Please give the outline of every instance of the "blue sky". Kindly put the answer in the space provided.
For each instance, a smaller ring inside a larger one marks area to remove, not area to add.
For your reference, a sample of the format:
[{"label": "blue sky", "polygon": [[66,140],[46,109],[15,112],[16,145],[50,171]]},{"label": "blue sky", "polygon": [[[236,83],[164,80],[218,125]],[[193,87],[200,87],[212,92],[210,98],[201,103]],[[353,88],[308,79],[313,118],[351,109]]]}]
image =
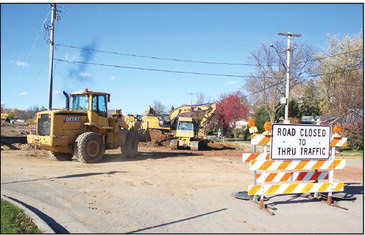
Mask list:
[{"label": "blue sky", "polygon": [[[235,63],[249,63],[248,58],[249,52],[258,48],[260,43],[287,39],[276,35],[280,32],[290,32],[303,34],[295,41],[308,43],[318,50],[326,49],[328,41],[327,35],[357,34],[363,31],[363,4],[357,4],[58,4],[61,19],[55,24],[55,43],[83,48],[86,47],[98,50],[138,55],[189,60]],[[122,108],[124,113],[141,114],[156,100],[168,107],[191,103],[191,96],[186,93],[203,93],[213,101],[218,99],[222,94],[242,90],[245,80],[240,77],[216,76],[161,72],[90,65],[71,64],[55,60],[53,108],[64,108],[63,90],[70,92],[84,90],[103,91],[111,93],[110,109]],[[1,4],[1,102],[8,108],[26,109],[34,105],[48,107],[48,75],[49,47],[43,24],[50,11],[50,4]],[[194,63],[160,60],[98,52],[87,55],[90,63],[165,70],[245,76],[252,70],[252,66],[225,65]],[[80,54],[81,50],[62,46],[56,46],[55,58],[68,61],[85,61],[85,56]],[[193,103],[196,98],[193,94]]]}]

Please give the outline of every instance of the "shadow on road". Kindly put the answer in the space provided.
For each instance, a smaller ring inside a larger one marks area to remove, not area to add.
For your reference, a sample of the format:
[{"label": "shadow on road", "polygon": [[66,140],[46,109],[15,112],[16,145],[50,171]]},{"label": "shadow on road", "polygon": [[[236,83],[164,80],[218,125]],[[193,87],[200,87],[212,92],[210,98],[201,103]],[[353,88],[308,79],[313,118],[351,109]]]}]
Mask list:
[{"label": "shadow on road", "polygon": [[344,192],[346,193],[354,196],[355,195],[361,195],[363,194],[364,186],[359,183],[345,183]]},{"label": "shadow on road", "polygon": [[86,177],[98,175],[107,175],[119,173],[128,173],[128,171],[109,171],[111,172],[106,172],[90,173],[76,174],[61,176],[45,178],[34,179],[28,180],[16,181],[12,182],[0,183],[3,185],[8,184],[21,183],[26,182],[43,181],[59,179],[70,178]]},{"label": "shadow on road", "polygon": [[120,154],[105,154],[103,160],[100,162],[95,164],[112,162],[129,161],[142,161],[148,159],[158,159],[176,157],[187,157],[198,156],[203,155],[199,153],[181,152],[139,152],[136,157],[132,158],[122,158]]},{"label": "shadow on road", "polygon": [[[344,191],[342,192],[333,192],[332,195],[332,200],[334,201],[349,200],[356,200],[356,195],[363,195],[363,187],[364,186],[359,183],[345,183]],[[311,199],[307,197],[300,194],[293,194],[293,196],[289,199],[281,201],[277,201],[270,203],[266,205],[273,206],[283,204],[303,203],[312,202],[320,200],[327,200],[328,195],[328,191],[323,193],[318,193],[320,197],[319,199]],[[269,200],[273,198],[282,196],[284,195],[276,195],[274,196],[268,197],[268,201]],[[301,197],[304,199],[297,200],[297,199]],[[291,194],[286,194],[289,195]]]},{"label": "shadow on road", "polygon": [[216,213],[221,212],[227,210],[227,208],[222,208],[224,209],[221,209],[205,213],[194,216],[179,220],[177,220],[165,223],[157,225],[144,228],[131,231],[127,232],[128,233],[135,233],[145,231],[147,230],[161,227],[182,222],[189,220],[195,219],[200,217]]},{"label": "shadow on road", "polygon": [[1,145],[5,145],[11,150],[18,150],[20,149],[12,144],[20,143],[18,144],[23,144],[27,143],[27,141],[26,137],[12,136],[1,136]]}]

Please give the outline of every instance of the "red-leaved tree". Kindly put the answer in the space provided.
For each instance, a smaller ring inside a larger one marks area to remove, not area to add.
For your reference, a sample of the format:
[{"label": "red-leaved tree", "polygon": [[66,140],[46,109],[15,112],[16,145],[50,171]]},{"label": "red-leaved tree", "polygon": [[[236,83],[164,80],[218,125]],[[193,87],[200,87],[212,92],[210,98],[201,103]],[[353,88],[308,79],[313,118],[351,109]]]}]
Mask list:
[{"label": "red-leaved tree", "polygon": [[238,121],[238,120],[247,118],[249,110],[248,106],[246,105],[241,97],[241,94],[238,92],[237,92],[226,95],[225,94],[217,104],[217,111],[218,119],[220,124],[223,125],[227,126],[233,122]]}]

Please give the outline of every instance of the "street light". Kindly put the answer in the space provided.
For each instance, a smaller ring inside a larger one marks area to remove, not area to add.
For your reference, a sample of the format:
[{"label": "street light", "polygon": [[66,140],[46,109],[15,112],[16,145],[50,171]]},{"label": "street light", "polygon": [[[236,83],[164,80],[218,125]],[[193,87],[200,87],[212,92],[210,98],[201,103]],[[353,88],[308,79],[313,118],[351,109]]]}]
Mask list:
[{"label": "street light", "polygon": [[279,52],[279,51],[274,45],[270,45],[271,48],[274,48],[277,53],[279,57],[280,61],[284,67],[286,70],[287,68],[287,67],[280,54],[281,53],[283,52]]}]

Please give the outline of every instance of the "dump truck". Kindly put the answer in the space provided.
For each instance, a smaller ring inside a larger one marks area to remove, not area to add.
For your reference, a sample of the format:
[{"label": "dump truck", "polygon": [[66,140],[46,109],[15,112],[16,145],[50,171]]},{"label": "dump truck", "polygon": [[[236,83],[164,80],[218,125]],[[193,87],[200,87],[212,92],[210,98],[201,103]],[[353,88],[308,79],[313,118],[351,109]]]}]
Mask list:
[{"label": "dump truck", "polygon": [[[206,138],[206,133],[207,125],[212,117],[216,109],[216,104],[208,104],[210,105],[205,105],[203,109],[196,110],[192,112],[185,112],[183,116],[178,116],[177,121],[176,131],[174,136],[175,138],[170,141],[170,147],[173,151],[181,147],[189,147],[191,150],[196,151],[206,147],[209,141]],[[196,114],[199,113],[203,114],[202,117],[198,117]]]},{"label": "dump truck", "polygon": [[27,142],[40,148],[49,151],[50,155],[60,161],[64,161],[71,160],[74,156],[80,161],[84,163],[93,163],[100,162],[104,155],[105,149],[112,149],[121,148],[121,157],[135,157],[138,150],[138,137],[127,124],[124,120],[120,109],[109,116],[107,108],[110,101],[110,94],[103,92],[95,92],[85,89],[84,91],[76,92],[70,94],[63,92],[66,98],[66,108],[61,110],[49,110],[36,113],[36,134],[32,135],[27,135]]}]

